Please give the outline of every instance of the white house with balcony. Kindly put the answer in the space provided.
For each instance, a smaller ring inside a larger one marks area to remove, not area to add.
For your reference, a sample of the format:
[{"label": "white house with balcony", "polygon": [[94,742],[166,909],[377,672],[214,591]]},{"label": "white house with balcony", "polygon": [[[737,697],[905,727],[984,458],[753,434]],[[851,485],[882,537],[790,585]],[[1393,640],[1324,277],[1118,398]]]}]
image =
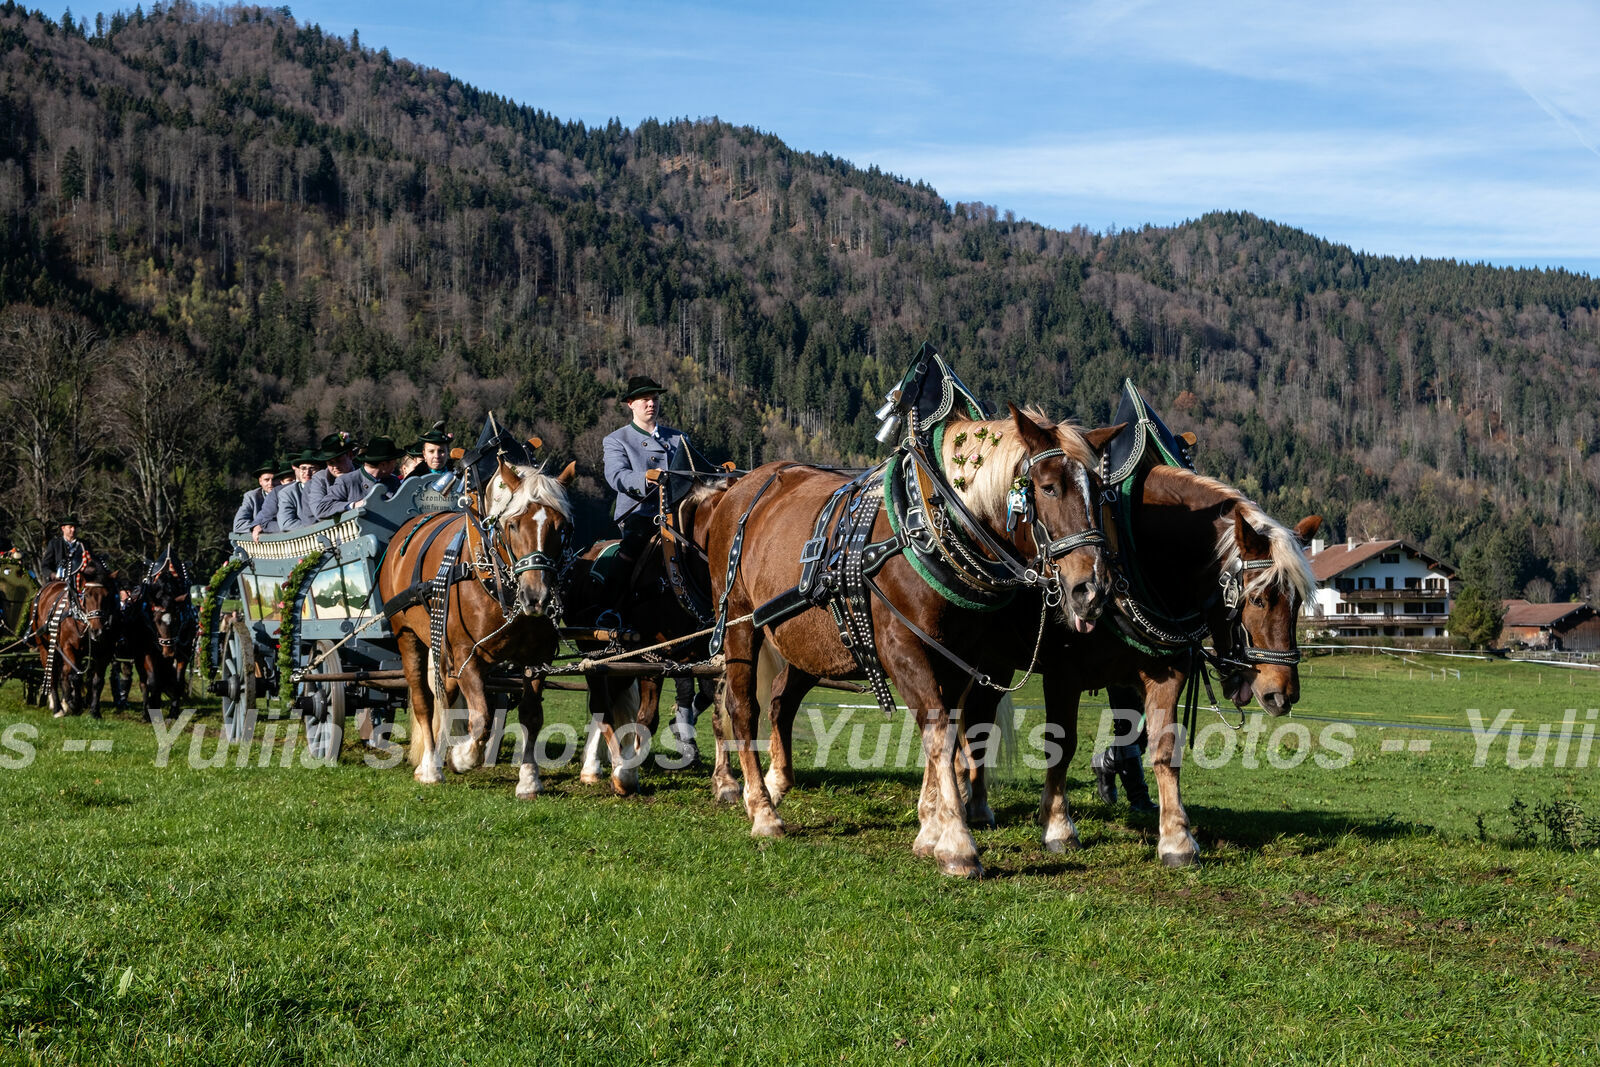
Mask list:
[{"label": "white house with balcony", "polygon": [[1307,624],[1314,630],[1336,637],[1369,638],[1421,638],[1446,636],[1457,572],[1453,567],[1426,554],[1402,540],[1350,541],[1330,546],[1318,538],[1312,542],[1310,560],[1317,587],[1314,599],[1307,607]]}]

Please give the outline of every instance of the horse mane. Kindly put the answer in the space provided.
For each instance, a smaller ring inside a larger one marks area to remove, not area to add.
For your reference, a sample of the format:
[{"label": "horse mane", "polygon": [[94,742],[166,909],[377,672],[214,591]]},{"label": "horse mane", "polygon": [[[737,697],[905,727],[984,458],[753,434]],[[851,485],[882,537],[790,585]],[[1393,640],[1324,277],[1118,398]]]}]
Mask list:
[{"label": "horse mane", "polygon": [[[1015,470],[1029,453],[1012,419],[972,420],[958,418],[950,421],[942,442],[940,461],[959,498],[978,519],[999,525],[1006,519],[1006,495],[1015,477]],[[1092,448],[1075,422],[1052,422],[1038,407],[1029,406],[1021,410],[1024,416],[1033,420],[1046,433],[1054,436],[1067,458],[1093,472],[1098,461]],[[954,478],[962,476],[963,467],[954,462],[956,436],[963,432],[968,436],[959,451],[968,456],[982,456],[982,465],[974,469],[969,459],[965,469],[966,487],[954,486]],[[977,430],[987,430],[991,440],[998,434],[999,444],[978,441],[975,435]]]},{"label": "horse mane", "polygon": [[[1309,562],[1297,535],[1233,487],[1216,479],[1180,468],[1163,466],[1152,469],[1151,476],[1174,478],[1207,492],[1219,499],[1212,501],[1225,511],[1229,505],[1259,534],[1269,539],[1272,565],[1249,579],[1247,589],[1275,584],[1281,593],[1296,595],[1302,604],[1310,602],[1315,592],[1315,582]],[[1212,561],[1225,569],[1240,559],[1234,523],[1228,522],[1218,531]]]},{"label": "horse mane", "polygon": [[487,518],[498,522],[514,519],[539,506],[553,508],[567,523],[572,521],[572,510],[566,487],[557,479],[544,473],[545,463],[536,466],[508,463],[516,472],[521,481],[519,487],[514,493],[497,473],[490,485],[490,499]]}]

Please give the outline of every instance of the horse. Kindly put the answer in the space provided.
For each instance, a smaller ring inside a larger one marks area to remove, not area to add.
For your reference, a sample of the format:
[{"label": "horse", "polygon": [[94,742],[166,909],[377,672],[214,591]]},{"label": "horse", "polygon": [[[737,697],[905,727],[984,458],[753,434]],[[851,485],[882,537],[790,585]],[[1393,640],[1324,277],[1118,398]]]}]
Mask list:
[{"label": "horse", "polygon": [[[1200,854],[1179,794],[1179,772],[1184,736],[1177,710],[1186,686],[1203,664],[1200,642],[1210,636],[1224,694],[1241,709],[1254,698],[1270,716],[1286,715],[1299,698],[1296,622],[1301,605],[1313,596],[1314,580],[1302,547],[1321,523],[1320,516],[1307,517],[1291,530],[1223,482],[1178,467],[1158,465],[1145,475],[1131,529],[1135,560],[1141,593],[1135,597],[1123,567],[1107,620],[1091,634],[1061,633],[1065,651],[1047,664],[1043,681],[1049,737],[1062,751],[1048,764],[1038,812],[1043,847],[1057,853],[1081,847],[1065,791],[1065,772],[1077,748],[1079,703],[1082,691],[1128,687],[1141,705],[1147,731],[1159,798],[1158,858],[1169,867],[1193,864]],[[988,810],[984,763],[971,763],[969,809]],[[1024,639],[1019,628],[1011,640]]]},{"label": "horse", "polygon": [[47,705],[58,718],[88,710],[93,717],[100,717],[101,690],[111,653],[111,637],[117,616],[118,598],[113,583],[93,557],[86,556],[80,566],[64,579],[54,579],[45,584],[36,600],[31,621],[46,681],[45,694]]},{"label": "horse", "polygon": [[[732,480],[698,480],[676,503],[663,506],[659,532],[636,562],[621,605],[606,604],[597,565],[618,540],[597,542],[578,557],[565,586],[566,619],[572,623],[606,630],[608,622],[638,633],[646,646],[660,644],[709,627],[710,579],[705,543],[709,522]],[[636,707],[631,719],[638,727],[641,743],[652,735],[658,721],[665,676],[630,676],[598,673],[588,677],[588,707],[591,723],[603,724],[591,732],[579,780],[592,785],[600,781],[600,748],[614,749],[615,742],[603,725],[613,709]],[[693,731],[700,712],[715,702],[710,681],[702,676],[692,681],[696,694],[689,706],[676,705],[672,724],[683,767],[699,758]],[[708,658],[708,638],[703,636],[658,650],[659,658],[687,664]],[[612,787],[620,795],[628,795],[637,788],[637,776],[624,766],[613,770]],[[614,649],[611,641],[582,637],[575,642],[581,652],[604,653]],[[719,743],[716,753],[716,766],[726,774],[727,752]],[[713,720],[720,737],[720,719]]]},{"label": "horse", "polygon": [[[555,478],[544,473],[543,467],[510,462],[501,456],[496,471],[465,512],[443,512],[415,517],[398,528],[379,568],[378,591],[396,639],[411,698],[410,760],[418,783],[442,782],[440,742],[449,731],[436,726],[435,707],[453,707],[459,696],[469,709],[467,736],[449,750],[453,769],[462,774],[482,764],[493,716],[486,688],[486,668],[499,664],[532,666],[552,662],[560,641],[554,620],[561,610],[557,572],[569,549],[573,519],[567,489],[577,466],[571,463]],[[535,744],[543,724],[542,680],[523,676],[517,712],[523,733],[516,797],[530,800],[542,791]]]},{"label": "horse", "polygon": [[[175,716],[185,692],[185,675],[197,635],[198,617],[191,602],[185,567],[173,559],[169,550],[163,558],[150,566],[143,580],[123,598],[117,629],[117,654],[139,667],[145,718],[166,697]],[[130,680],[123,676],[119,683],[117,666],[113,667],[113,691],[119,710],[125,707]]]},{"label": "horse", "polygon": [[[1012,406],[1009,420],[950,419],[936,452],[941,471],[967,470],[947,486],[992,544],[1008,554],[1016,579],[1010,600],[991,607],[961,606],[930,584],[901,552],[892,552],[875,577],[877,593],[868,599],[873,649],[921,728],[926,772],[936,784],[919,807],[921,823],[913,854],[933,857],[947,875],[974,877],[983,874],[954,773],[953,711],[965,701],[995,702],[1012,672],[1009,628],[995,623],[1006,616],[1044,621],[1053,611],[1069,630],[1091,632],[1104,606],[1109,580],[1096,529],[1096,450],[1114,431],[1090,438],[1071,425],[1054,425]],[[756,629],[753,611],[793,592],[803,574],[802,557],[817,520],[849,479],[838,473],[795,464],[772,463],[755,470],[730,489],[709,523],[709,557],[730,560],[726,573],[712,572],[713,585],[726,626],[724,703],[745,783],[743,794],[754,837],[781,837],[786,827],[773,808],[792,781],[787,728],[804,695],[819,678],[867,677],[827,613],[807,610]],[[764,780],[754,746],[759,662],[769,645],[785,664],[771,694],[772,769]],[[879,511],[870,532],[875,544],[893,535],[888,516]],[[989,450],[980,466],[963,447],[966,440],[982,442]],[[1024,504],[1035,520],[1007,527],[1014,505]],[[713,780],[720,800],[738,796],[734,782]]]}]

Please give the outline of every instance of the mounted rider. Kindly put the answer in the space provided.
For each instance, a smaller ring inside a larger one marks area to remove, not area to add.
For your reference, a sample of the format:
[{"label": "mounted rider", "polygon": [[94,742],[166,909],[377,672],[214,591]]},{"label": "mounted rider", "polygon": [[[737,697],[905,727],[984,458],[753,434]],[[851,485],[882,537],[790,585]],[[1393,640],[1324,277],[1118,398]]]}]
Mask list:
[{"label": "mounted rider", "polygon": [[42,580],[46,582],[51,578],[68,578],[77,572],[92,554],[88,544],[77,537],[77,520],[74,515],[63,516],[60,525],[60,532],[48,541],[42,553],[38,572]]},{"label": "mounted rider", "polygon": [[627,591],[627,584],[636,563],[656,531],[656,520],[659,512],[661,472],[673,468],[673,459],[682,451],[691,447],[686,433],[658,423],[659,397],[666,389],[648,376],[632,376],[619,400],[630,411],[630,422],[609,434],[603,443],[605,481],[618,493],[612,515],[622,534],[618,555],[606,577],[603,599],[609,605],[619,605]]}]

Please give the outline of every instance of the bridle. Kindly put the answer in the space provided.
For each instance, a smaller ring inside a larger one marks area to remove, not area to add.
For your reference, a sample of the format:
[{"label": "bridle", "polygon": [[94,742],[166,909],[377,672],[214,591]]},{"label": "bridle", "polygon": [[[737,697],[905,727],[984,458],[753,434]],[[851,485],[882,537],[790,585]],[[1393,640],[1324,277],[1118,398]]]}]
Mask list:
[{"label": "bridle", "polygon": [[[571,527],[569,523],[551,523],[553,530],[546,530],[541,523],[536,547],[524,555],[516,556],[504,537],[502,519],[492,513],[484,515],[475,507],[468,507],[469,528],[477,533],[479,548],[473,551],[473,568],[480,582],[495,598],[508,621],[523,613],[516,588],[521,575],[532,572],[544,572],[550,576],[547,580],[550,590],[550,616],[557,617],[562,613],[561,588],[565,575],[571,568],[575,555],[570,545]],[[553,546],[547,542],[552,536],[558,542]],[[539,506],[555,510],[551,505],[543,504]]]},{"label": "bridle", "polygon": [[1252,582],[1244,576],[1252,572],[1269,570],[1275,563],[1270,559],[1244,561],[1236,559],[1220,576],[1221,601],[1228,614],[1224,626],[1229,638],[1228,651],[1216,650],[1212,657],[1219,670],[1228,669],[1228,673],[1239,673],[1260,665],[1296,667],[1303,658],[1300,648],[1270,649],[1257,645],[1244,622],[1244,604]]}]

